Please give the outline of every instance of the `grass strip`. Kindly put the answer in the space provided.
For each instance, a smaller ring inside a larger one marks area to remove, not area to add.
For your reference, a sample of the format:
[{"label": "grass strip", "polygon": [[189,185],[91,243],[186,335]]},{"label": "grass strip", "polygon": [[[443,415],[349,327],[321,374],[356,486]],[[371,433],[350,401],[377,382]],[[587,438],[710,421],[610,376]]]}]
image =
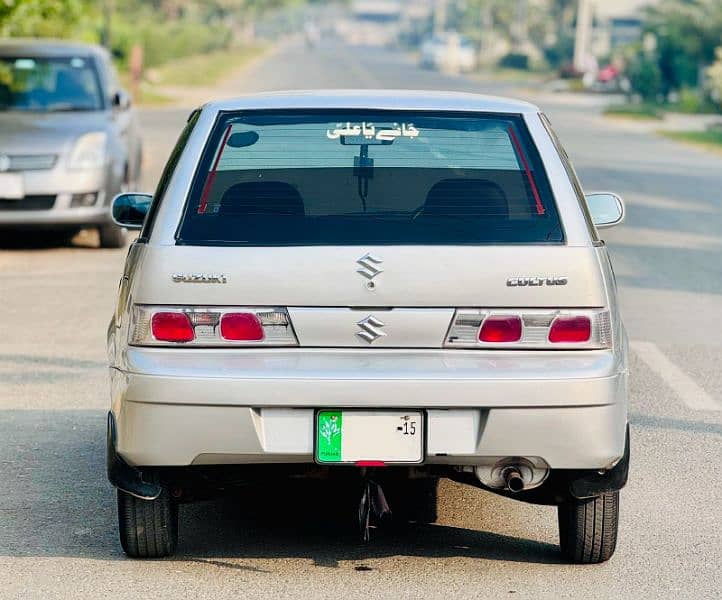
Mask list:
[{"label": "grass strip", "polygon": [[662,120],[664,116],[664,111],[655,105],[645,104],[614,104],[607,107],[604,111],[605,115],[617,118],[624,118],[638,120]]}]

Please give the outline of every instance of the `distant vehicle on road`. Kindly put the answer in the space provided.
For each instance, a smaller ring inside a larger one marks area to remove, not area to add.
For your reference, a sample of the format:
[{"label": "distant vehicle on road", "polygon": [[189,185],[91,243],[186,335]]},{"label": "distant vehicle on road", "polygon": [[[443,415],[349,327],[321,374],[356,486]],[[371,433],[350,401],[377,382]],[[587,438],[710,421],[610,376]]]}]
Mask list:
[{"label": "distant vehicle on road", "polygon": [[401,23],[401,3],[396,0],[354,0],[351,5],[351,18],[339,22],[336,33],[347,43],[354,45],[382,46],[392,46],[399,39]]},{"label": "distant vehicle on road", "polygon": [[304,38],[305,44],[307,48],[312,49],[317,47],[321,41],[322,37],[320,29],[315,22],[308,20],[310,21],[305,22],[303,30],[304,32]]},{"label": "distant vehicle on road", "polygon": [[420,65],[425,68],[430,68],[452,72],[469,72],[475,70],[477,63],[477,51],[473,43],[467,37],[455,32],[448,32],[437,34],[429,38],[422,44],[420,52]]},{"label": "distant vehicle on road", "polygon": [[98,228],[101,247],[116,248],[124,245],[127,232],[113,223],[110,213],[110,201],[119,192],[136,187],[141,167],[141,143],[136,118],[128,95],[119,84],[108,52],[97,46],[57,41],[23,40],[1,40],[0,45],[0,228],[22,229],[36,228],[63,233],[68,239],[82,228]]},{"label": "distant vehicle on road", "polygon": [[561,552],[572,563],[595,563],[607,560],[615,551],[620,491],[628,478],[628,349],[608,253],[596,230],[622,222],[623,201],[609,192],[585,196],[546,118],[531,104],[468,94],[393,91],[369,92],[320,91],[267,94],[208,104],[193,114],[179,140],[156,196],[126,193],[115,198],[112,214],[121,226],[142,230],[129,252],[108,337],[112,400],[108,421],[108,476],[118,490],[120,540],[127,555],[158,558],[175,552],[179,504],[235,485],[302,477],[324,478],[336,487],[325,509],[333,510],[349,489],[356,489],[362,533],[385,519],[428,524],[436,519],[437,481],[442,476],[524,501],[558,506]]}]

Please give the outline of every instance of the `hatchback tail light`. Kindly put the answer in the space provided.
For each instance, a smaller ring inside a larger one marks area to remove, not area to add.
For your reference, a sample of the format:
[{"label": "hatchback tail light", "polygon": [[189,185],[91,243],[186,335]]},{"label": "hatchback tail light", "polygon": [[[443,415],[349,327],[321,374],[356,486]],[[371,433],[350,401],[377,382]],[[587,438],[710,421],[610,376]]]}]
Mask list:
[{"label": "hatchback tail light", "polygon": [[161,346],[178,345],[199,347],[208,346],[217,347],[250,346],[297,346],[297,341],[286,308],[255,308],[180,306],[161,306],[135,305],[129,333],[129,344],[137,346]]},{"label": "hatchback tail light", "polygon": [[154,338],[159,341],[181,343],[191,342],[195,337],[194,328],[187,314],[174,312],[158,312],[152,315],[151,324],[151,331]]},{"label": "hatchback tail light", "polygon": [[256,315],[252,313],[225,313],[220,320],[220,330],[221,336],[224,340],[241,341],[261,341],[264,337],[264,333],[262,325]]},{"label": "hatchback tail light", "polygon": [[608,309],[551,310],[547,309],[458,309],[455,314],[444,345],[449,348],[555,349],[597,349],[610,348],[612,344],[611,319]]},{"label": "hatchback tail light", "polygon": [[510,315],[495,315],[485,318],[479,333],[479,339],[481,342],[494,343],[509,343],[518,342],[522,337],[522,319],[518,316]]},{"label": "hatchback tail light", "polygon": [[581,343],[588,342],[591,336],[592,330],[591,319],[587,316],[558,316],[553,322],[550,329],[548,338],[551,343]]}]

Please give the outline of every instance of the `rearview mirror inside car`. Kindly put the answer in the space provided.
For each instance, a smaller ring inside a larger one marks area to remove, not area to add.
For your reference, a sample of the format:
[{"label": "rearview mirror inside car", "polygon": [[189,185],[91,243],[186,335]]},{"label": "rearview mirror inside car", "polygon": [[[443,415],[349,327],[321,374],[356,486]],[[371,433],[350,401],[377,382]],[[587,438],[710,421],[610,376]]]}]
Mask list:
[{"label": "rearview mirror inside car", "polygon": [[621,197],[616,194],[607,192],[600,192],[586,195],[586,199],[592,219],[596,227],[600,229],[614,226],[620,224],[625,219],[625,207],[624,202]]},{"label": "rearview mirror inside car", "polygon": [[129,229],[141,229],[151,204],[152,200],[152,195],[144,193],[123,193],[116,196],[112,203],[112,218],[115,223],[120,226]]}]

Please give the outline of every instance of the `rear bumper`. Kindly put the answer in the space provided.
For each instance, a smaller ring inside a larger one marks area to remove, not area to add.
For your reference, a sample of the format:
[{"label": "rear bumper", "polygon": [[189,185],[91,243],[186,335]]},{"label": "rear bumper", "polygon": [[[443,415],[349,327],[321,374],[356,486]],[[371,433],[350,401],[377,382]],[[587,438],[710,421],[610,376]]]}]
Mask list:
[{"label": "rear bumper", "polygon": [[313,462],[314,409],[324,407],[396,407],[425,409],[427,417],[427,464],[474,465],[489,457],[526,456],[542,457],[553,469],[598,469],[607,467],[623,455],[627,414],[627,372],[612,351],[574,352],[384,351],[332,350],[212,350],[128,348],[123,369],[111,369],[112,410],[117,428],[117,451],[129,464],[145,466],[179,466],[197,464],[272,463]]}]

